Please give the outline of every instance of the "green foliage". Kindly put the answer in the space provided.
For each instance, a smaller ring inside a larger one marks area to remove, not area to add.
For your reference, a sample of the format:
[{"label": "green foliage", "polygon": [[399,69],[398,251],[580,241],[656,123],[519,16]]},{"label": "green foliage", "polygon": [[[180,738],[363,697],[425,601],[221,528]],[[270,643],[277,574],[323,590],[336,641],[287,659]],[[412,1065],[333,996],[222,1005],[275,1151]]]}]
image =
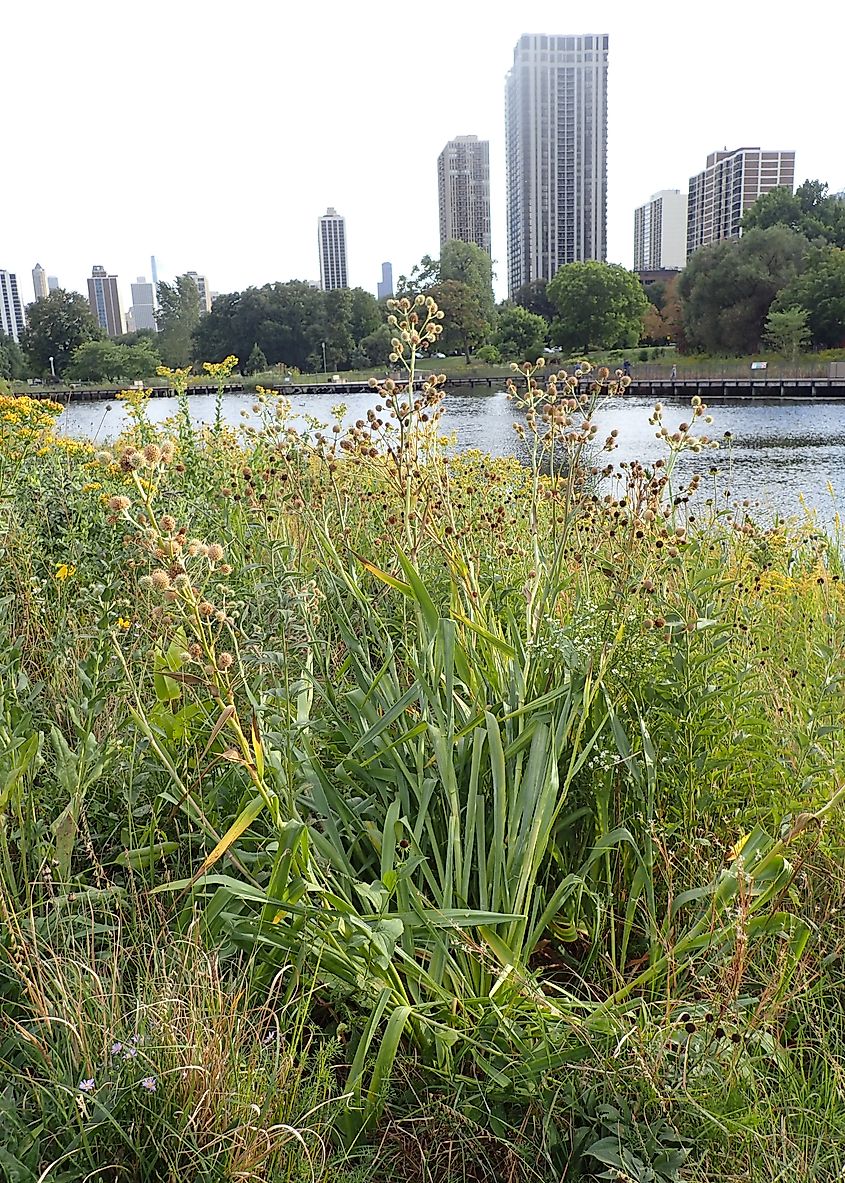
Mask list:
[{"label": "green foliage", "polygon": [[503,308],[499,313],[496,321],[495,342],[502,356],[522,361],[529,360],[533,361],[542,355],[548,332],[548,323],[541,317],[518,305]]},{"label": "green foliage", "polygon": [[475,244],[453,239],[443,243],[439,265],[439,283],[455,281],[464,285],[472,291],[478,300],[482,317],[488,322],[492,322],[494,310],[494,301],[492,285],[492,261],[490,255]]},{"label": "green foliage", "polygon": [[628,347],[636,344],[640,338],[643,320],[648,304],[638,279],[633,273],[618,265],[591,261],[565,264],[548,284],[548,296],[555,308],[556,317],[551,326],[551,342],[566,350]]},{"label": "green foliage", "polygon": [[162,360],[150,339],[144,339],[135,344],[127,345],[109,340],[99,340],[87,342],[77,348],[65,371],[65,377],[72,380],[91,382],[117,381],[123,379],[132,381],[153,378]]},{"label": "green foliage", "polygon": [[62,376],[75,351],[86,342],[102,339],[104,335],[92,313],[87,301],[79,294],[58,289],[27,308],[27,324],[21,339],[21,346],[34,373],[40,375],[50,374],[50,358],[52,357],[56,375]]},{"label": "green foliage", "polygon": [[413,299],[417,295],[424,292],[441,281],[440,259],[434,259],[429,255],[424,255],[420,262],[414,265],[408,276],[400,275],[396,284],[396,297]]},{"label": "green foliage", "polygon": [[803,270],[807,243],[801,235],[781,224],[767,229],[752,229],[736,240],[718,242],[695,252],[679,279],[679,293],[682,300],[686,341],[689,347],[713,353],[752,353],[759,349],[768,312],[776,296]]},{"label": "green foliage", "polygon": [[836,348],[845,345],[845,250],[834,247],[821,247],[809,252],[804,271],[790,280],[776,298],[773,308],[780,314],[796,310],[804,310],[810,337],[814,346],[822,348]]},{"label": "green foliage", "polygon": [[463,353],[468,365],[471,351],[485,342],[493,328],[488,315],[488,302],[481,292],[460,281],[449,279],[441,282],[428,289],[426,294],[432,297],[445,314],[445,329],[441,341],[441,348],[447,352],[455,352],[460,349]]},{"label": "green foliage", "polygon": [[244,372],[250,375],[266,371],[268,367],[267,358],[256,342],[250,352]]},{"label": "green foliage", "polygon": [[374,367],[387,366],[391,348],[391,332],[387,325],[380,325],[375,330],[367,335],[358,344],[367,366]]},{"label": "green foliage", "polygon": [[260,349],[270,366],[281,364],[312,372],[323,370],[322,344],[326,345],[326,364],[333,369],[348,369],[355,361],[362,362],[361,342],[379,329],[380,314],[375,296],[361,289],[337,289],[324,293],[304,282],[293,281],[246,289],[243,293],[220,294],[210,312],[202,317],[194,330],[193,355],[196,359],[211,357],[220,359],[231,354],[247,359],[255,345]]},{"label": "green foliage", "polygon": [[786,357],[796,359],[802,350],[809,344],[810,336],[807,310],[799,307],[793,307],[777,310],[773,308],[767,316],[764,336],[766,343]]},{"label": "green foliage", "polygon": [[0,331],[0,378],[8,380],[14,380],[22,378],[26,375],[26,362],[23,351],[13,338]]},{"label": "green foliage", "polygon": [[474,355],[476,360],[492,365],[499,365],[502,361],[502,355],[498,347],[492,344],[488,344],[482,346],[476,350]]},{"label": "green foliage", "polygon": [[556,308],[549,297],[547,280],[540,278],[523,285],[515,291],[512,297],[513,303],[522,307],[533,314],[541,316],[546,322],[551,322],[556,313]]},{"label": "green foliage", "polygon": [[760,196],[743,216],[743,230],[764,229],[779,225],[788,227],[814,243],[826,244],[845,249],[845,201],[829,193],[828,184],[815,180],[806,180],[793,194],[788,188],[778,188]]},{"label": "green foliage", "polygon": [[[196,282],[188,274],[177,276],[174,286],[164,282],[158,284],[157,294],[158,304],[155,315],[158,328],[157,346],[166,365],[173,367],[183,367],[190,364],[192,357],[192,336],[200,320],[200,297]],[[247,356],[245,351],[241,356]]]}]

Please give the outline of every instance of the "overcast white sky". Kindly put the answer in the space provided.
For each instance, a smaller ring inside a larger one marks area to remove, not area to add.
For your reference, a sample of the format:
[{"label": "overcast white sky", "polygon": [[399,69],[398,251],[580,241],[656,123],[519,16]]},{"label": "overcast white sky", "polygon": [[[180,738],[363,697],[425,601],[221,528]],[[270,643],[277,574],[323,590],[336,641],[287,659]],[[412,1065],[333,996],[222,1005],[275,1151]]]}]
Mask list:
[{"label": "overcast white sky", "polygon": [[120,277],[125,310],[130,280],[150,273],[149,255],[156,254],[162,279],[190,269],[207,274],[212,290],[225,292],[268,281],[318,277],[317,218],[331,204],[347,218],[350,282],[374,291],[382,260],[392,260],[395,276],[438,247],[436,157],[448,138],[473,133],[490,140],[493,243],[500,295],[505,292],[504,79],[521,33],[609,33],[609,260],[632,265],[633,209],[658,188],[683,188],[714,148],[748,145],[797,150],[796,178],[817,177],[845,189],[845,141],[841,127],[843,6],[836,0],[805,0],[800,6],[744,0],[555,3],[539,0],[391,4],[378,0],[148,0],[0,0],[1,93],[5,110],[0,199],[0,266],[17,272],[24,301],[33,300],[30,270],[38,261],[66,287],[82,290],[94,262]]}]

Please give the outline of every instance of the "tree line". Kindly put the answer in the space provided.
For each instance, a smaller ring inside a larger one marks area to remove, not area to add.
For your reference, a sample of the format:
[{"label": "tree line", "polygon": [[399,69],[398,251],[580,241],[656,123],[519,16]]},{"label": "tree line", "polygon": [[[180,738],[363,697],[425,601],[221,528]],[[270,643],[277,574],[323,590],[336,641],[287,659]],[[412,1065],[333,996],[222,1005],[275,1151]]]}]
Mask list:
[{"label": "tree line", "polygon": [[[432,295],[445,313],[441,350],[492,363],[536,357],[549,346],[571,353],[673,343],[680,351],[738,355],[756,352],[764,345],[791,356],[806,348],[827,349],[845,345],[845,200],[829,193],[826,183],[807,180],[795,192],[779,188],[762,196],[744,215],[741,237],[699,248],[675,279],[644,289],[636,274],[618,265],[591,261],[565,264],[550,281],[535,279],[495,306],[490,255],[471,243],[447,241],[438,260],[427,255],[397,282],[397,296]],[[0,333],[0,380],[55,373],[66,380],[114,381],[150,378],[159,365],[179,366],[236,355],[245,374],[280,365],[311,372],[387,367],[391,340],[384,310],[372,294],[360,288],[323,292],[302,281],[276,282],[218,296],[210,312],[201,316],[197,286],[188,275],[158,285],[157,333],[142,331],[116,339],[106,339],[81,294],[58,290],[27,308],[27,325],[19,345]]]}]

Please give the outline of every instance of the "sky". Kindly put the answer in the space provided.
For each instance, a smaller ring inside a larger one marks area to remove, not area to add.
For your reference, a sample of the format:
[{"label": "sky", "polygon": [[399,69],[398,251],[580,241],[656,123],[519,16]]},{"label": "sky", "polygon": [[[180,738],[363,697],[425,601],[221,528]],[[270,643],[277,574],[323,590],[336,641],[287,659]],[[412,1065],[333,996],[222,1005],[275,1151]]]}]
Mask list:
[{"label": "sky", "polygon": [[658,189],[681,188],[715,148],[747,146],[796,150],[796,181],[815,176],[845,190],[845,143],[841,131],[841,8],[837,0],[804,0],[800,7],[740,0],[561,3],[452,0],[447,4],[335,0],[135,0],[0,0],[0,91],[6,115],[0,187],[0,268],[16,271],[25,303],[33,299],[30,271],[38,261],[67,288],[83,291],[93,263],[119,276],[124,310],[136,275],[150,276],[150,255],[157,255],[160,280],[191,270],[207,275],[212,291],[226,292],[277,280],[318,279],[317,218],[331,205],[346,217],[350,284],[375,291],[382,260],[391,260],[396,277],[425,255],[439,252],[436,159],[448,138],[471,133],[490,140],[493,255],[497,295],[506,294],[504,79],[520,34],[610,34],[608,98],[608,260],[632,266],[634,209]]}]

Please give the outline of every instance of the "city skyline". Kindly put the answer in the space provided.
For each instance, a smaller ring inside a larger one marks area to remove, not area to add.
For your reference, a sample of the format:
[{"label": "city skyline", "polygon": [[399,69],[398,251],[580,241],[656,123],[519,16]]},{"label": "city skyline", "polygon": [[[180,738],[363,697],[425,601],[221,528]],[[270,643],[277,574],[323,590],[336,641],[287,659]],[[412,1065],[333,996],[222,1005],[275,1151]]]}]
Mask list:
[{"label": "city skyline", "polygon": [[[407,127],[377,86],[350,85],[340,106],[331,93],[313,93],[313,55],[285,55],[286,88],[309,96],[308,116],[286,124],[284,152],[269,153],[276,102],[272,67],[278,44],[317,46],[325,77],[352,77],[347,48],[356,44],[355,80],[376,79],[405,43],[411,25],[396,27],[394,9],[376,0],[361,14],[331,1],[319,12],[254,8],[262,34],[259,44],[213,9],[198,23],[194,12],[153,0],[129,44],[118,38],[103,3],[82,0],[72,9],[46,0],[52,35],[44,36],[44,11],[14,5],[4,19],[13,50],[6,85],[22,94],[30,84],[25,63],[35,55],[59,88],[81,87],[91,54],[104,61],[120,58],[127,77],[142,70],[168,113],[161,127],[126,137],[119,103],[103,112],[93,155],[81,155],[72,132],[55,141],[47,94],[29,98],[27,124],[10,128],[10,159],[16,174],[34,181],[7,188],[0,236],[0,266],[16,273],[29,303],[29,275],[37,259],[69,289],[84,292],[91,258],[103,258],[120,280],[121,302],[129,307],[129,281],[149,269],[149,254],[156,253],[164,280],[202,263],[216,290],[226,292],[276,280],[317,278],[312,224],[329,199],[344,213],[349,227],[349,284],[373,290],[382,260],[391,258],[396,276],[439,248],[438,212],[431,177],[437,155],[455,130],[468,129],[490,142],[492,248],[498,297],[506,294],[506,265],[503,79],[512,62],[514,44],[525,32],[564,36],[599,28],[611,37],[608,95],[608,260],[633,265],[632,211],[661,186],[683,190],[715,146],[784,144],[797,149],[797,181],[817,176],[837,191],[845,189],[845,158],[832,151],[828,129],[810,113],[836,103],[836,39],[819,39],[813,27],[825,19],[822,6],[810,0],[799,24],[715,2],[706,26],[659,0],[645,23],[630,5],[598,2],[559,13],[531,0],[495,22],[479,21],[472,6],[453,6],[447,22],[414,29],[414,57],[436,62],[438,77],[449,81],[425,94],[426,115]],[[175,76],[161,50],[162,33],[191,45],[196,60],[214,56],[221,37],[228,45],[225,96],[215,94],[209,118],[194,130],[189,154],[179,129],[181,116],[196,109],[191,72]],[[226,179],[233,153],[241,160],[261,160],[261,183],[232,185]],[[189,181],[195,159],[212,162],[219,180],[204,188],[201,203]],[[813,87],[798,95],[783,83],[800,62],[813,62]],[[90,202],[90,179],[101,161],[108,166],[104,183],[116,200],[98,205]],[[62,184],[42,184],[45,143],[50,143],[49,175]],[[168,187],[145,180],[141,160],[150,162],[150,176],[174,178]],[[407,165],[395,144],[402,134],[413,138]],[[284,217],[268,196],[283,193]]]}]

